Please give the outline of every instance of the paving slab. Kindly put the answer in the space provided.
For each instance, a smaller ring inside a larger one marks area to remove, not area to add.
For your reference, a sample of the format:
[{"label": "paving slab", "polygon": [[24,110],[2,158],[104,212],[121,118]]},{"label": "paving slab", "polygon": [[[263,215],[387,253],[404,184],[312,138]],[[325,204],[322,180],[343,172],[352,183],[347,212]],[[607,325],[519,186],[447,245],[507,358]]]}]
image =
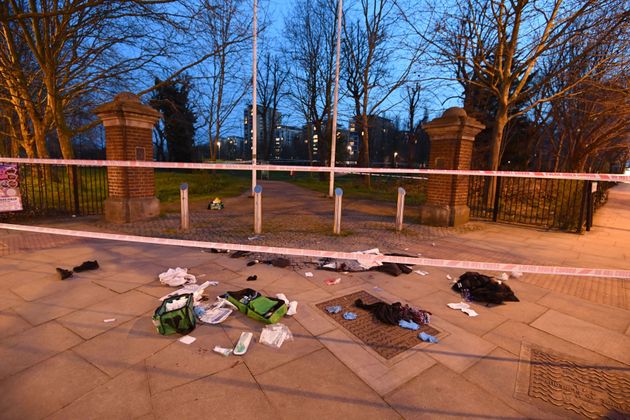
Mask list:
[{"label": "paving slab", "polygon": [[[58,322],[78,335],[85,339],[89,339],[93,337],[118,326],[140,315],[158,307],[160,302],[148,295],[135,291],[131,291],[122,294],[113,296],[89,307],[75,311],[57,319]],[[112,319],[115,321],[109,322],[103,321]]]},{"label": "paving slab", "polygon": [[225,357],[212,351],[215,346],[227,348],[232,348],[234,345],[221,326],[217,325],[206,325],[200,324],[189,335],[197,339],[189,345],[175,341],[146,359],[146,369],[152,394],[157,394],[232,367],[241,359],[233,357]]},{"label": "paving slab", "polygon": [[285,275],[280,277],[268,285],[264,286],[266,291],[274,295],[277,293],[284,293],[291,301],[293,295],[306,292],[312,290],[318,289],[317,286],[304,279],[304,277],[291,270]]},{"label": "paving slab", "polygon": [[486,333],[507,320],[508,319],[504,316],[495,312],[496,307],[487,307],[483,304],[475,302],[469,302],[469,305],[480,315],[476,317],[471,317],[459,310],[454,310],[448,307],[446,303],[457,303],[462,300],[461,296],[457,293],[449,291],[439,291],[435,293],[412,301],[413,305],[422,308],[443,319],[464,329],[468,332],[478,335]]},{"label": "paving slab", "polygon": [[321,343],[304,329],[296,320],[289,317],[284,317],[280,322],[286,325],[289,329],[294,337],[293,341],[285,342],[280,349],[275,349],[258,342],[262,329],[267,325],[251,319],[240,313],[235,313],[223,323],[221,325],[235,346],[242,332],[247,331],[253,332],[254,335],[249,349],[245,355],[241,357],[244,361],[252,374],[257,375],[322,348]]},{"label": "paving slab", "polygon": [[[405,275],[405,274],[395,277],[382,273],[376,272],[365,274],[358,276],[375,287],[381,288],[392,294],[408,301],[412,301],[439,291],[435,284],[429,282],[422,276],[414,272]],[[413,269],[421,270],[419,266]]]},{"label": "paving slab", "polygon": [[531,280],[535,278],[548,277],[551,276],[537,275],[538,274],[525,273],[521,279],[508,279],[508,285],[512,288],[519,300],[526,302],[536,303],[545,296],[551,292],[548,288],[544,288],[531,283]]},{"label": "paving slab", "polygon": [[20,304],[25,302],[23,299],[14,293],[7,289],[0,289],[0,310],[4,310]]},{"label": "paving slab", "polygon": [[483,336],[483,339],[493,343],[505,350],[516,356],[520,355],[523,343],[532,343],[541,345],[556,352],[574,357],[581,360],[589,361],[595,365],[599,365],[611,368],[627,369],[626,365],[596,352],[525,324],[514,321],[508,321],[489,333]]},{"label": "paving slab", "polygon": [[387,402],[406,419],[433,419],[437,418],[460,419],[470,419],[474,418],[485,419],[521,419],[525,417],[524,413],[519,412],[506,404],[493,394],[468,381],[442,365],[435,365],[416,378],[385,397]]},{"label": "paving slab", "polygon": [[176,388],[152,395],[153,413],[156,419],[212,417],[218,419],[247,419],[276,420],[283,417],[289,417],[287,413],[279,410],[271,404],[245,365],[234,357],[235,367],[233,367]]},{"label": "paving slab", "polygon": [[[69,350],[64,352],[0,382],[0,387],[3,391],[0,400],[0,410],[3,419],[40,419],[69,404],[90,390],[107,380],[107,376],[96,368]],[[82,413],[85,419],[87,413]]]},{"label": "paving slab", "polygon": [[597,325],[604,328],[617,332],[624,333],[630,325],[630,311],[623,309],[595,303],[578,298],[561,294],[555,292],[551,292],[539,301],[538,303],[559,312]]},{"label": "paving slab", "polygon": [[[146,416],[152,416],[152,408],[147,376],[142,362],[112,379],[94,388],[47,418],[51,420],[80,419],[137,419]],[[105,378],[109,379],[106,375],[102,374]]]},{"label": "paving slab", "polygon": [[375,391],[380,395],[384,395],[418,375],[437,362],[422,352],[429,344],[424,344],[418,339],[419,345],[388,361],[380,356],[366,345],[358,342],[356,338],[338,328],[320,335],[318,338],[326,348]]},{"label": "paving slab", "polygon": [[449,334],[448,336],[440,340],[438,344],[426,349],[426,353],[437,361],[455,372],[460,373],[464,371],[493,350],[496,345],[451,323],[434,315],[431,320],[431,324],[438,329]]},{"label": "paving slab", "polygon": [[400,419],[399,415],[393,410],[374,392],[327,350],[322,349],[255,377],[257,381],[277,411],[287,418],[299,417],[311,419],[332,418],[357,419],[373,418],[386,419]]},{"label": "paving slab", "polygon": [[551,411],[524,402],[514,397],[515,388],[520,359],[516,356],[500,348],[497,348],[466,370],[463,375],[469,382],[473,383],[490,394],[498,398],[504,403],[528,418],[543,419],[561,419],[569,417],[571,413],[560,415]]},{"label": "paving slab", "polygon": [[114,292],[93,283],[77,283],[66,291],[58,292],[44,297],[35,301],[22,303],[14,307],[15,311],[33,325],[38,325],[63,316],[76,310],[81,309],[116,295]]},{"label": "paving slab", "polygon": [[53,321],[39,326],[28,329],[23,332],[4,339],[0,342],[0,379],[5,378],[51,357],[84,341],[72,332]]},{"label": "paving slab", "polygon": [[28,264],[28,268],[19,268],[15,270],[6,271],[0,275],[0,290],[8,290],[42,279],[50,279],[57,274],[54,267],[45,267],[41,266],[37,269],[32,268],[29,263],[20,263],[23,265]]},{"label": "paving slab", "polygon": [[15,287],[10,291],[19,296],[26,301],[34,301],[55,293],[65,292],[79,284],[85,283],[87,280],[72,277],[62,281],[57,273],[37,279]]},{"label": "paving slab", "polygon": [[130,368],[175,341],[177,337],[167,336],[161,336],[156,330],[151,321],[151,312],[130,321],[95,337],[74,348],[75,352],[108,374],[113,377]]},{"label": "paving slab", "polygon": [[630,338],[625,335],[605,329],[597,325],[561,313],[554,310],[549,310],[542,316],[532,323],[531,326],[561,338],[565,340],[602,354],[608,357],[626,364],[630,366]]},{"label": "paving slab", "polygon": [[32,327],[32,325],[18,315],[16,312],[9,308],[5,309],[0,309],[0,331],[2,331],[3,338],[9,337],[15,334],[17,334],[28,329]]}]

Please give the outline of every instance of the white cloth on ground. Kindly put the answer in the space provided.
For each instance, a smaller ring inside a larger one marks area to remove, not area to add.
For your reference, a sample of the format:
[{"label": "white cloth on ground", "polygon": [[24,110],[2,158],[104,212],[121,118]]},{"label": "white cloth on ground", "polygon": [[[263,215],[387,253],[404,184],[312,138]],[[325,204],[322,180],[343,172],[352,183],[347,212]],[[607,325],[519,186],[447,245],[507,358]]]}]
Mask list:
[{"label": "white cloth on ground", "polygon": [[158,275],[160,282],[169,286],[175,287],[180,286],[186,284],[196,283],[196,279],[194,275],[188,273],[186,268],[175,267],[177,268],[170,268],[165,272]]}]

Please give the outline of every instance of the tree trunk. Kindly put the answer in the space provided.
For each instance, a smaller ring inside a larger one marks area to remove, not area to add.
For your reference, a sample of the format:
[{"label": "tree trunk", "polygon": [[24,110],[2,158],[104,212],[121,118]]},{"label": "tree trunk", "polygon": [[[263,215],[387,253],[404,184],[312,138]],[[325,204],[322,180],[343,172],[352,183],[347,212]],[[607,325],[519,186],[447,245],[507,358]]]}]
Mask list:
[{"label": "tree trunk", "polygon": [[[499,104],[497,112],[495,116],[491,137],[491,147],[490,168],[488,169],[495,171],[499,169],[501,158],[501,147],[503,139],[503,133],[508,121],[508,111],[506,106]],[[487,196],[487,208],[494,208],[495,195],[496,191],[497,177],[493,176],[490,180],[489,184],[489,188]]]}]

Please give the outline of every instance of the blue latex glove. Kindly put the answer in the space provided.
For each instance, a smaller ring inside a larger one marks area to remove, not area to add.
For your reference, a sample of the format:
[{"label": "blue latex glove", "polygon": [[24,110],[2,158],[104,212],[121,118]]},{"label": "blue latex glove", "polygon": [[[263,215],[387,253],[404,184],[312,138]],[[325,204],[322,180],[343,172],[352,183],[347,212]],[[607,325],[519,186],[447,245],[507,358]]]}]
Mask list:
[{"label": "blue latex glove", "polygon": [[424,332],[421,332],[418,337],[422,340],[426,342],[434,343],[438,343],[439,340],[435,337]]},{"label": "blue latex glove", "polygon": [[342,309],[342,307],[338,305],[336,306],[330,306],[325,308],[328,313],[334,314],[339,313]]},{"label": "blue latex glove", "polygon": [[412,330],[417,330],[419,329],[419,325],[413,321],[401,320],[400,319],[399,324],[400,327]]},{"label": "blue latex glove", "polygon": [[357,314],[356,314],[352,312],[347,312],[343,314],[344,319],[349,320],[355,320],[357,318]]}]

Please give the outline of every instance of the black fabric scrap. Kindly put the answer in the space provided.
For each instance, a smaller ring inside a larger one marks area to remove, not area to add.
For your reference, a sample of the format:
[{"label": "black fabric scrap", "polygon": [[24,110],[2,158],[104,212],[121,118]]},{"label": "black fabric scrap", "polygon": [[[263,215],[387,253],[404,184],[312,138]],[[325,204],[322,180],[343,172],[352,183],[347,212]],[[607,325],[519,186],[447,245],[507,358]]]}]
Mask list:
[{"label": "black fabric scrap", "polygon": [[247,256],[251,254],[250,252],[246,251],[239,250],[237,251],[236,251],[230,255],[230,258],[239,258]]},{"label": "black fabric scrap", "polygon": [[72,271],[61,268],[56,268],[56,271],[59,273],[61,281],[62,280],[64,280],[73,276],[73,272]]},{"label": "black fabric scrap", "polygon": [[97,260],[93,260],[95,261],[86,261],[84,262],[80,265],[73,268],[74,273],[75,272],[81,272],[85,271],[98,269],[99,267]]},{"label": "black fabric scrap", "polygon": [[380,321],[387,324],[398,325],[401,320],[413,321],[421,325],[427,323],[428,317],[425,315],[431,315],[430,312],[419,309],[413,308],[408,305],[403,306],[399,301],[392,304],[388,304],[384,302],[378,302],[371,304],[365,304],[361,299],[357,299],[354,303],[355,306],[366,310],[370,312]]},{"label": "black fabric scrap", "polygon": [[519,300],[509,286],[501,282],[495,280],[488,276],[475,272],[466,272],[460,276],[459,280],[452,285],[452,290],[462,293],[467,290],[472,300],[489,304],[502,304],[506,301],[518,302]]},{"label": "black fabric scrap", "polygon": [[285,268],[291,265],[291,261],[290,260],[286,258],[279,257],[271,260],[265,261],[265,263],[273,265],[274,267]]}]

